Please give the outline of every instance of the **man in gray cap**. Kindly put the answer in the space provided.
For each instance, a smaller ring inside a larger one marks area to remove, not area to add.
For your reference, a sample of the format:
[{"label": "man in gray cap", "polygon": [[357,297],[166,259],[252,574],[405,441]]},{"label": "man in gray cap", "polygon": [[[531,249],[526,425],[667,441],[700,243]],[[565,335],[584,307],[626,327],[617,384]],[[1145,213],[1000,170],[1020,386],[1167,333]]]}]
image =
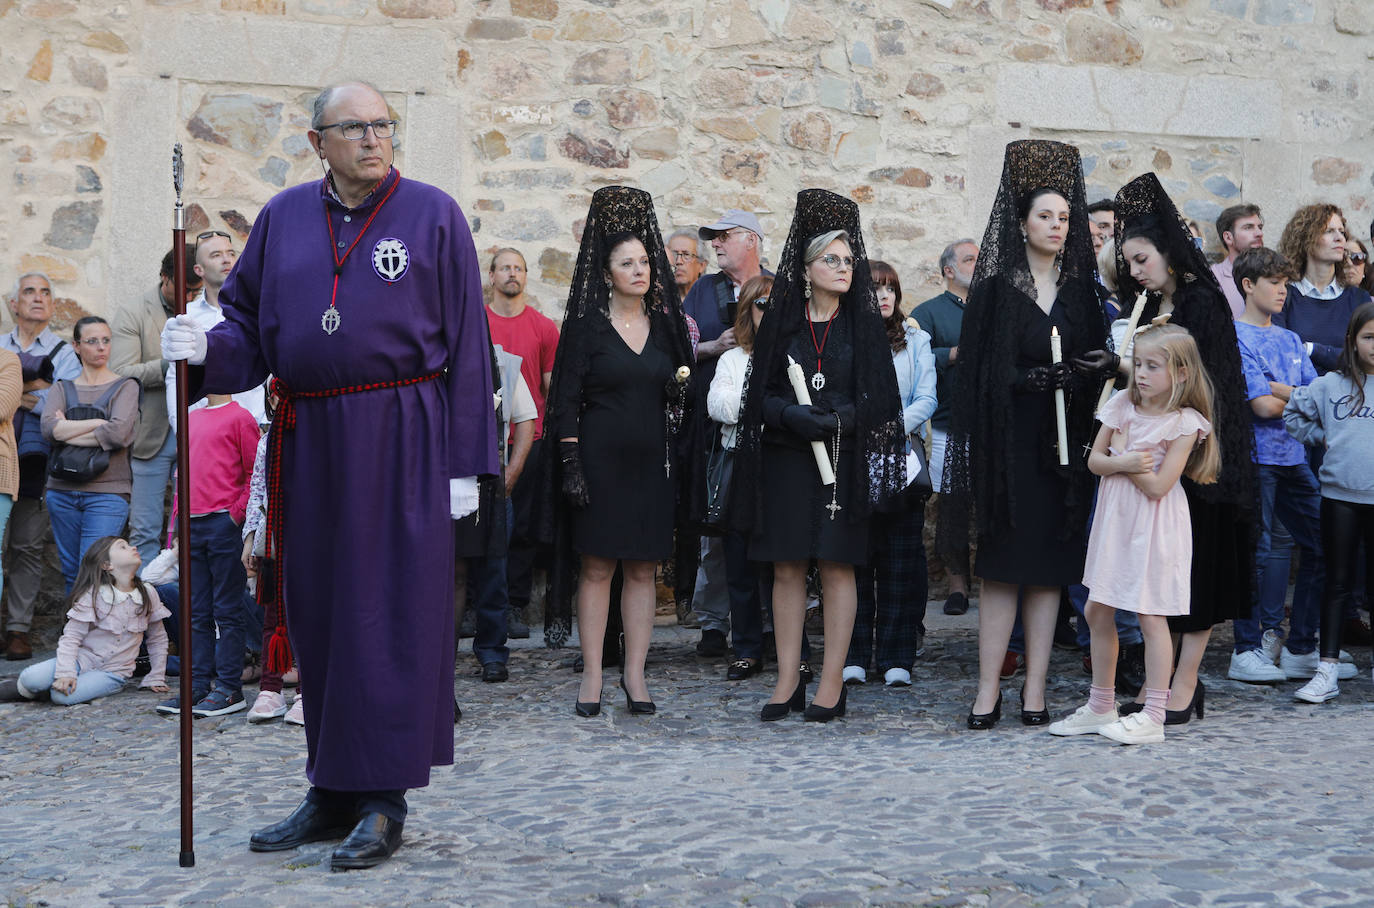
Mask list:
[{"label": "man in gray cap", "polygon": [[[700,238],[709,242],[721,271],[697,279],[683,301],[684,311],[696,321],[700,332],[697,360],[696,387],[700,396],[698,411],[705,413],[705,395],[714,374],[716,361],[723,353],[737,345],[733,329],[740,286],[760,274],[761,228],[756,214],[738,209],[727,210],[716,222],[698,229]],[[697,646],[698,655],[708,658],[722,657],[728,653],[729,605],[723,549],[718,539],[707,537],[703,539],[701,562],[693,598],[693,608],[701,624],[702,636]]]},{"label": "man in gray cap", "polygon": [[698,279],[683,302],[685,312],[695,320],[701,333],[697,356],[699,365],[715,360],[723,353],[736,345],[733,326],[739,289],[746,282],[762,273],[760,262],[762,235],[759,220],[754,213],[736,209],[727,210],[715,223],[699,228],[699,236],[710,243],[721,271]]}]

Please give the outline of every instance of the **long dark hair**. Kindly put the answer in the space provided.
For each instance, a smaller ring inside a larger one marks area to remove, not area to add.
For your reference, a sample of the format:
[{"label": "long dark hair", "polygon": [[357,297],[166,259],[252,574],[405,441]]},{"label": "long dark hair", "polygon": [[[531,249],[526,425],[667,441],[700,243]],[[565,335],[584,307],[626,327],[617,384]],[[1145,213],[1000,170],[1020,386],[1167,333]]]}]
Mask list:
[{"label": "long dark hair", "polygon": [[1346,332],[1342,353],[1338,365],[1338,371],[1352,383],[1356,400],[1354,411],[1363,408],[1365,401],[1364,389],[1366,374],[1359,358],[1356,342],[1356,337],[1364,326],[1374,319],[1374,301],[1361,304],[1353,313]]},{"label": "long dark hair", "polygon": [[899,277],[892,265],[880,260],[870,260],[870,269],[875,287],[882,286],[889,286],[894,294],[894,307],[892,315],[883,319],[883,324],[893,353],[906,349],[905,317],[901,309],[902,291]]},{"label": "long dark hair", "polygon": [[[99,589],[104,585],[114,586],[116,582],[114,574],[103,566],[109,561],[111,546],[123,537],[111,535],[99,538],[91,544],[82,557],[67,602],[67,607],[72,608],[84,595],[91,594],[92,608],[98,618],[103,617],[96,611],[99,601]],[[136,587],[140,588],[143,602],[138,614],[143,615],[151,614],[152,603],[156,594],[148,583],[135,579]]]}]

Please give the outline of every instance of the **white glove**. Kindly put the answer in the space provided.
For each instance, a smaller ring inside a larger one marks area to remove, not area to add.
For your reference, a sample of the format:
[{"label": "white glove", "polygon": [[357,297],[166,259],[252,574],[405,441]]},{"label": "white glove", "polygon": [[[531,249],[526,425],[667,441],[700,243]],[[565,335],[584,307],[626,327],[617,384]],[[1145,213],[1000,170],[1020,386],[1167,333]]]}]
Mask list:
[{"label": "white glove", "polygon": [[161,334],[161,352],[163,360],[172,361],[186,360],[190,365],[203,365],[207,354],[207,342],[206,331],[196,323],[195,319],[187,314],[167,319]]},{"label": "white glove", "polygon": [[478,480],[475,476],[459,478],[452,478],[449,483],[450,503],[450,511],[452,519],[460,520],[473,513],[477,510],[479,502]]}]

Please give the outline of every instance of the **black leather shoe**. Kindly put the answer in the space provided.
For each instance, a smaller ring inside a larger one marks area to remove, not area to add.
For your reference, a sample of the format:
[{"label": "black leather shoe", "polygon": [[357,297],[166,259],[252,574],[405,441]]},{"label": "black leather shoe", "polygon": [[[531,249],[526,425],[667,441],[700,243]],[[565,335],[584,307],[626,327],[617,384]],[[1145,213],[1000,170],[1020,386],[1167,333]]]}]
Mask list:
[{"label": "black leather shoe", "polygon": [[782,703],[767,702],[762,708],[760,714],[761,722],[777,721],[785,717],[791,712],[803,712],[806,708],[806,690],[804,681],[799,680],[798,686],[789,700]]},{"label": "black leather shoe", "polygon": [[1191,719],[1194,712],[1199,720],[1203,719],[1205,704],[1205,689],[1203,683],[1198,680],[1192,700],[1188,706],[1181,710],[1166,710],[1165,725],[1178,725],[1187,724]]},{"label": "black leather shoe", "polygon": [[814,701],[805,708],[803,716],[804,721],[811,722],[828,722],[837,717],[842,717],[846,714],[847,693],[848,687],[842,686],[840,695],[835,705],[828,707],[817,706]]},{"label": "black leather shoe", "polygon": [[575,714],[580,717],[589,718],[599,715],[601,708],[601,701],[575,701]]},{"label": "black leather shoe", "polygon": [[966,614],[969,608],[968,598],[964,593],[958,592],[950,594],[944,603],[942,611],[946,615],[956,616]]},{"label": "black leather shoe", "polygon": [[1031,711],[1026,709],[1024,705],[1024,685],[1021,690],[1021,699],[1022,703],[1020,713],[1020,720],[1023,725],[1028,726],[1035,726],[1048,725],[1050,721],[1050,715],[1047,708],[1037,711]]},{"label": "black leather shoe", "polygon": [[985,730],[993,728],[1001,718],[1002,696],[999,691],[999,696],[993,710],[989,713],[981,714],[969,713],[967,717],[967,727],[972,730]]},{"label": "black leather shoe", "polygon": [[331,855],[330,870],[337,871],[369,868],[382,863],[391,857],[400,846],[404,824],[378,813],[371,812],[364,815],[340,845]]},{"label": "black leather shoe", "polygon": [[355,810],[322,805],[307,797],[285,820],[255,832],[250,838],[250,850],[256,852],[270,852],[294,849],[301,845],[313,842],[344,838],[358,821],[359,815]]},{"label": "black leather shoe", "polygon": [[731,662],[727,670],[727,680],[732,681],[744,680],[761,672],[762,668],[762,663],[760,659],[744,658]]},{"label": "black leather shoe", "polygon": [[620,686],[625,696],[627,708],[631,714],[640,715],[652,715],[656,713],[656,704],[651,700],[641,701],[633,700],[627,688],[623,676],[620,680]]},{"label": "black leather shoe", "polygon": [[508,681],[509,675],[508,669],[505,663],[497,662],[490,662],[482,664],[481,677],[482,681],[488,683],[495,683]]}]

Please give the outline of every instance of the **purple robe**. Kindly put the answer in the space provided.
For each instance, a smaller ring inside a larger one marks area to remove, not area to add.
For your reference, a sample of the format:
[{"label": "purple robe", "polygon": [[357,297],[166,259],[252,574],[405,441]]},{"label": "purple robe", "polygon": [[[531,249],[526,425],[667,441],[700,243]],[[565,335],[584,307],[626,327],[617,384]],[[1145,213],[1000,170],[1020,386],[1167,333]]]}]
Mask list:
[{"label": "purple robe", "polygon": [[[405,789],[428,785],[431,766],[452,764],[454,709],[453,548],[448,479],[497,473],[488,330],[481,296],[480,271],[468,223],[455,201],[434,187],[401,178],[394,170],[357,209],[345,209],[319,181],[285,190],[265,205],[219,298],[227,319],[208,333],[208,353],[196,393],[237,392],[259,384],[271,373],[299,392],[411,379],[448,368],[437,381],[295,402],[296,426],[283,435],[282,466],[285,530],[285,614],[304,694],[308,778],[317,787],[351,791]],[[342,255],[374,212],[376,216],[342,267],[337,294],[338,330],[327,336],[320,320],[329,306],[334,273],[326,210]]]}]

